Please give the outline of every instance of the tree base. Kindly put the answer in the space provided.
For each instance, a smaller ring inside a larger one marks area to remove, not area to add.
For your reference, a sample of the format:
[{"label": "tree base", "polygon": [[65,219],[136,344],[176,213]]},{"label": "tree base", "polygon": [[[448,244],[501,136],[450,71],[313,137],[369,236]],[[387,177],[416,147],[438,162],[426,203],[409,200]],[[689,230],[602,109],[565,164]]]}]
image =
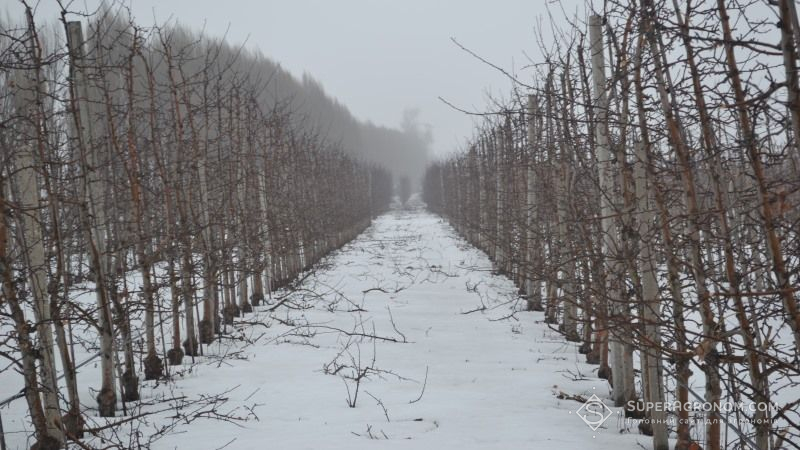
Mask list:
[{"label": "tree base", "polygon": [[232,325],[234,322],[234,318],[240,316],[240,312],[239,307],[235,304],[229,304],[223,308],[223,323],[226,325]]},{"label": "tree base", "polygon": [[604,379],[608,381],[613,387],[613,376],[611,368],[608,366],[601,366],[598,370],[598,378]]},{"label": "tree base", "polygon": [[84,437],[84,430],[85,422],[79,411],[68,411],[62,418],[62,422],[68,436],[73,439],[80,439]]},{"label": "tree base", "polygon": [[186,339],[182,344],[185,352],[185,356],[199,356],[199,343],[197,339],[193,336]]},{"label": "tree base", "polygon": [[214,327],[211,320],[205,319],[199,322],[199,330],[200,340],[202,344],[210,344],[214,341],[215,335]]},{"label": "tree base", "polygon": [[260,306],[264,301],[264,297],[263,293],[254,293],[251,297],[251,302],[254,307]]},{"label": "tree base", "polygon": [[253,308],[251,304],[249,303],[244,303],[241,307],[241,313],[251,313],[253,312]]},{"label": "tree base", "polygon": [[161,359],[154,353],[147,356],[143,362],[144,364],[144,370],[145,380],[153,380],[160,379],[163,375],[163,363]]},{"label": "tree base", "polygon": [[541,312],[545,311],[541,304],[528,302],[528,306],[527,307],[528,311],[535,312]]},{"label": "tree base", "polygon": [[624,411],[624,417],[628,418],[641,420],[646,418],[646,413],[643,403],[639,400],[634,400],[632,407],[629,407],[627,402]]},{"label": "tree base", "polygon": [[59,440],[48,435],[34,443],[31,447],[31,450],[58,450],[63,447],[59,441]]},{"label": "tree base", "polygon": [[184,351],[179,348],[173,348],[167,351],[167,358],[169,365],[175,366],[176,365],[180,365],[184,356]]},{"label": "tree base", "polygon": [[127,402],[136,401],[140,399],[138,388],[138,383],[139,379],[132,370],[126,370],[122,376],[123,400]]},{"label": "tree base", "polygon": [[116,395],[113,389],[105,388],[100,391],[96,398],[98,405],[98,410],[101,417],[115,417]]}]

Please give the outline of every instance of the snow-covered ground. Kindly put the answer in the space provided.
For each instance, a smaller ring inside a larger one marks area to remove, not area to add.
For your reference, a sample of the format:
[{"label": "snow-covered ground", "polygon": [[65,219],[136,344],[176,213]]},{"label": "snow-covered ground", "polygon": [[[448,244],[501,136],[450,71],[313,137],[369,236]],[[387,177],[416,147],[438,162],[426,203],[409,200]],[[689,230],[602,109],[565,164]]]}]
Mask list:
[{"label": "snow-covered ground", "polygon": [[[519,311],[523,306],[511,281],[491,274],[489,258],[460,239],[445,221],[420,209],[396,210],[379,217],[365,233],[326,260],[291,294],[276,293],[271,303],[237,323],[234,339],[226,338],[207,348],[208,355],[173,371],[175,383],[146,383],[141,391],[145,405],[129,413],[165,410],[117,428],[122,436],[138,426],[142,442],[159,430],[164,435],[152,444],[154,448],[214,449],[218,448],[345,449],[370,448],[447,449],[497,448],[622,449],[650,448],[650,438],[631,430],[621,435],[622,422],[614,415],[594,432],[575,414],[582,403],[556,397],[560,393],[608,398],[608,383],[595,377],[594,367],[584,364],[575,344],[569,343],[543,323],[543,314]],[[23,448],[25,441],[9,433],[11,448]],[[215,408],[211,402],[192,403],[216,394],[221,396]],[[182,403],[179,421],[169,406]],[[93,399],[87,395],[83,403],[93,406]],[[356,372],[365,375],[357,387]],[[17,401],[13,408],[24,408],[24,401]],[[9,422],[8,410],[3,412],[5,423]],[[94,417],[91,426],[104,422]]]},{"label": "snow-covered ground", "polygon": [[[503,319],[519,306],[512,282],[492,275],[487,257],[464,243],[442,219],[420,210],[392,212],[377,219],[373,227],[330,259],[330,269],[321,269],[307,279],[293,304],[309,310],[278,309],[277,318],[294,323],[297,329],[267,319],[272,325],[256,344],[244,349],[247,359],[199,370],[196,377],[179,382],[178,390],[212,392],[240,386],[229,395],[228,407],[259,405],[253,410],[259,419],[235,425],[212,422],[185,427],[186,433],[167,437],[158,443],[158,448],[218,448],[230,442],[229,448],[279,447],[289,449],[417,448],[458,449],[481,448],[637,448],[636,442],[649,443],[645,436],[619,434],[615,417],[606,422],[607,428],[593,432],[574,413],[581,404],[556,398],[554,392],[608,396],[607,382],[595,378],[574,347],[542,323],[542,313],[517,312],[513,318]],[[351,356],[358,361],[360,351],[361,368],[373,367],[360,387],[355,409],[348,406],[348,389],[353,397],[356,382],[342,378],[353,373]],[[392,338],[400,342],[351,337],[333,329]],[[484,303],[489,309],[470,313]],[[331,372],[344,365],[336,375],[325,374]]]}]

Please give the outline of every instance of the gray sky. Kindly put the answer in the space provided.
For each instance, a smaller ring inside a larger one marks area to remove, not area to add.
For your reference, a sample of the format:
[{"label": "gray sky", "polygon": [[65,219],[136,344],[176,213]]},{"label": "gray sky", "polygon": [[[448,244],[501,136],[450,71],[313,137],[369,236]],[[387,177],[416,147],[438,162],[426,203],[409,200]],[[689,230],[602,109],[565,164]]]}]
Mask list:
[{"label": "gray sky", "polygon": [[[229,42],[239,43],[245,41],[299,77],[305,71],[322,83],[328,93],[346,105],[357,118],[399,128],[404,109],[420,109],[420,121],[433,126],[435,154],[443,154],[456,148],[472,131],[472,119],[449,108],[438,100],[439,95],[466,109],[484,110],[487,92],[506,97],[512,84],[502,74],[486,66],[454,45],[450,37],[502,67],[519,68],[527,64],[526,53],[536,60],[539,54],[533,27],[541,19],[549,31],[546,7],[552,0],[301,0],[236,1],[232,0],[127,0],[138,23],[146,25],[174,18],[193,29],[205,28],[210,35],[219,36],[227,32]],[[40,19],[56,17],[55,0],[43,0],[39,6]],[[95,0],[76,0],[70,9],[94,10],[100,2]],[[572,14],[583,6],[584,0],[564,0],[564,9]],[[561,18],[561,5],[551,4],[554,16]]]}]

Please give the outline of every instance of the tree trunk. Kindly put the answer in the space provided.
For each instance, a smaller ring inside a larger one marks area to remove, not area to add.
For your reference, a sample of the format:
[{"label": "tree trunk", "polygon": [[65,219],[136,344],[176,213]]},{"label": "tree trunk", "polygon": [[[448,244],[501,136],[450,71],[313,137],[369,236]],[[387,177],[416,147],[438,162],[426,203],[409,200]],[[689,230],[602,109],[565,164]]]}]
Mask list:
[{"label": "tree trunk", "polygon": [[[605,285],[605,298],[601,300],[607,305],[605,309],[611,309],[612,313],[618,310],[617,305],[622,301],[617,281],[613,279],[613,274],[619,272],[605,267],[611,267],[608,261],[612,252],[617,246],[616,232],[614,224],[614,207],[611,201],[614,195],[614,176],[608,134],[608,101],[606,91],[605,61],[603,49],[602,20],[600,16],[592,15],[589,23],[591,47],[592,72],[594,92],[593,106],[595,114],[594,134],[596,150],[596,157],[601,193],[601,215],[602,243],[601,258],[605,259],[600,268],[602,278]],[[610,343],[614,364],[613,369],[605,368],[610,374],[609,378],[612,382],[613,389],[612,396],[618,406],[624,402],[625,387],[622,375],[623,369],[623,343],[616,337]],[[603,330],[607,336],[608,330]]]},{"label": "tree trunk", "polygon": [[102,205],[103,191],[103,181],[100,177],[98,149],[94,142],[94,130],[93,105],[99,101],[86,73],[84,54],[84,44],[81,22],[67,22],[67,31],[70,54],[72,82],[71,87],[72,113],[81,161],[82,179],[80,184],[82,201],[80,211],[89,249],[92,270],[94,277],[98,305],[101,363],[101,388],[97,398],[100,415],[104,417],[114,417],[116,408],[115,375],[114,370],[112,318],[105,271],[102,260],[105,250],[106,238],[102,227],[105,222],[104,206]]},{"label": "tree trunk", "polygon": [[[536,159],[539,132],[537,126],[539,119],[538,98],[534,96],[529,96],[527,108],[528,117],[527,136],[528,147],[527,152],[527,174],[526,223],[527,230],[526,241],[526,256],[527,284],[525,290],[527,295],[528,311],[543,311],[542,303],[540,275],[537,270],[541,264],[541,249],[539,233],[537,194]],[[480,200],[483,206],[484,200]]]},{"label": "tree trunk", "polygon": [[[58,438],[51,433],[52,428],[49,424],[48,418],[42,405],[40,394],[40,384],[38,380],[36,365],[37,351],[33,343],[29,332],[30,328],[17,295],[18,288],[15,283],[8,253],[8,225],[6,221],[7,215],[3,214],[0,220],[0,279],[3,285],[3,293],[5,301],[8,305],[13,322],[20,353],[21,365],[25,388],[24,393],[37,441],[34,445],[40,449],[56,449],[61,448],[61,443]],[[6,211],[9,207],[5,199],[5,174],[1,170],[0,175],[0,211]]]}]

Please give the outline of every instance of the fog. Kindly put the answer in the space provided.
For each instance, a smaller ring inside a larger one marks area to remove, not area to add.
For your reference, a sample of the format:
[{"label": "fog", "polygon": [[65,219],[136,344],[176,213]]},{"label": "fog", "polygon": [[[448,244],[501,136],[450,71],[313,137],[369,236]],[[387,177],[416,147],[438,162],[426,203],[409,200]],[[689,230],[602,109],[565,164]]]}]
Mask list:
[{"label": "fog", "polygon": [[[535,29],[538,24],[543,30],[545,45],[550,45],[548,9],[552,11],[556,26],[566,25],[563,14],[583,16],[583,1],[506,0],[499,2],[468,0],[423,1],[351,0],[338,1],[314,0],[285,1],[280,0],[223,2],[216,0],[134,0],[126,3],[137,22],[146,25],[178,22],[185,27],[212,37],[223,37],[234,46],[243,44],[249,50],[258,52],[282,70],[277,94],[295,97],[295,105],[313,117],[331,138],[341,138],[344,144],[385,165],[396,173],[419,174],[429,156],[436,157],[459,149],[471,134],[474,118],[453,109],[441,101],[441,97],[466,110],[484,111],[489,98],[506,96],[512,83],[508,77],[471,56],[453,43],[451,37],[492,62],[513,72],[523,71],[540,57]],[[37,20],[58,18],[59,9],[54,1],[37,4]],[[98,8],[100,0],[66,2],[71,11],[92,11]],[[357,129],[358,133],[343,133]]]}]

